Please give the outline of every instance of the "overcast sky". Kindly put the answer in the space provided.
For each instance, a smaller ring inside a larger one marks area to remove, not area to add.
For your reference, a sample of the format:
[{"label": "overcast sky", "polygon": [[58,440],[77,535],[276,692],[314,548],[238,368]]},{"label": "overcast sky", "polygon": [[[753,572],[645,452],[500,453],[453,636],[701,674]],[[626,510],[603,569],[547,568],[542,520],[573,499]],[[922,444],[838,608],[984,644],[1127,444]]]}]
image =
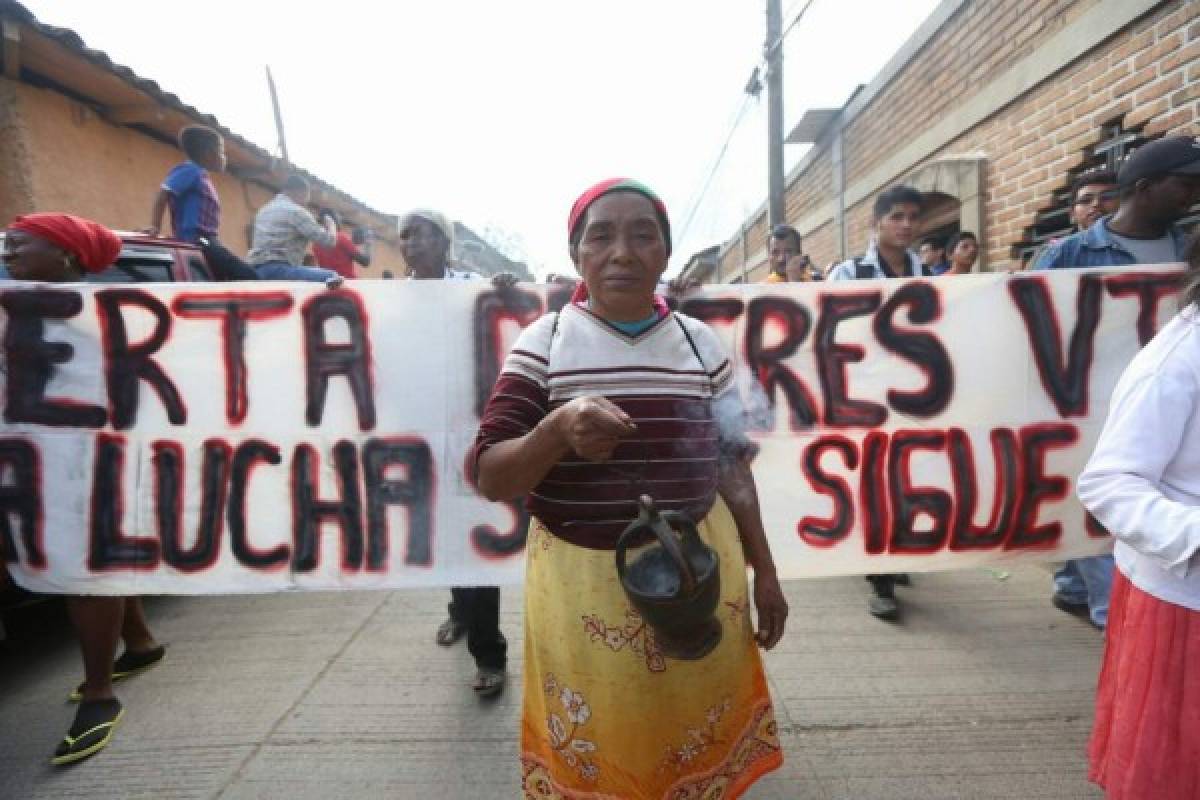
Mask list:
[{"label": "overcast sky", "polygon": [[[395,214],[419,205],[441,209],[478,231],[496,227],[518,237],[534,272],[567,271],[565,216],[575,197],[592,182],[616,175],[636,176],[662,193],[678,236],[671,268],[679,269],[691,253],[733,237],[740,220],[764,201],[766,190],[765,100],[752,102],[685,235],[683,226],[741,104],[747,78],[761,58],[765,29],[765,0],[609,0],[603,3],[568,0],[439,0],[435,2],[212,0],[197,4],[148,0],[22,0],[43,22],[73,28],[84,40],[264,148],[278,152],[263,65],[270,64],[279,90],[292,161],[381,211]],[[785,41],[785,128],[789,131],[806,109],[841,106],[857,84],[869,82],[936,6],[938,0],[817,0]],[[783,0],[785,26],[805,0]],[[787,146],[788,167],[803,155],[804,146]]]}]

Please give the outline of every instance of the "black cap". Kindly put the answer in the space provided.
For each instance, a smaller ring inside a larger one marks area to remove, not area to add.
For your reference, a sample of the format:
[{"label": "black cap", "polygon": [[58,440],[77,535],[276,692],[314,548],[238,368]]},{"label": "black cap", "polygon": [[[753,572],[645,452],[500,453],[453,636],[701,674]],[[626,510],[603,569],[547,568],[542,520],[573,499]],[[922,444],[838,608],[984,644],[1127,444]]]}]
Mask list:
[{"label": "black cap", "polygon": [[1130,186],[1142,179],[1172,174],[1200,175],[1200,137],[1184,136],[1176,136],[1162,138],[1142,145],[1124,160],[1118,174],[1118,181],[1121,186]]}]

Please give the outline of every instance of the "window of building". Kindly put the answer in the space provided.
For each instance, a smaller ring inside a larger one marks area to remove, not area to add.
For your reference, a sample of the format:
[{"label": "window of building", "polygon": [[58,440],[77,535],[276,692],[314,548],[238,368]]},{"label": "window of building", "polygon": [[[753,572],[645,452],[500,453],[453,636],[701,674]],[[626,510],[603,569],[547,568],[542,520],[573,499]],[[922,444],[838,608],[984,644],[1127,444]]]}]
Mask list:
[{"label": "window of building", "polygon": [[923,193],[924,203],[920,229],[913,246],[915,250],[927,239],[935,239],[943,249],[951,237],[960,231],[960,204],[957,198],[938,192]]},{"label": "window of building", "polygon": [[[905,177],[901,182],[922,192],[923,210],[915,246],[926,237],[933,237],[945,241],[962,230],[968,230],[976,234],[981,240],[985,237],[983,191],[986,160],[976,154],[943,157],[923,165]],[[987,270],[986,251],[981,251],[975,270],[982,271]]]},{"label": "window of building", "polygon": [[960,204],[958,198],[936,191],[922,193],[923,201],[919,239],[931,235],[943,236],[946,238],[959,230]]}]

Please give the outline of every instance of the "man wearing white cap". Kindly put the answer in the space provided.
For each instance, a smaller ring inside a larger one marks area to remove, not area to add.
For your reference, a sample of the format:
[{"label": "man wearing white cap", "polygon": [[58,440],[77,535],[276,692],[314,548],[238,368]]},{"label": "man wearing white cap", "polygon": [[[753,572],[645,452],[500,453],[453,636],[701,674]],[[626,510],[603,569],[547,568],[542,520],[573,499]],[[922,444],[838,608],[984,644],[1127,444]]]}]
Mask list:
[{"label": "man wearing white cap", "polygon": [[[503,690],[506,678],[506,662],[507,642],[499,627],[500,592],[498,587],[462,587],[452,589],[452,601],[448,607],[449,617],[438,629],[436,639],[439,645],[450,646],[466,635],[468,649],[476,662],[477,674],[472,688],[479,697],[495,696]],[[412,280],[482,280],[481,276],[470,271],[453,269],[449,264],[454,242],[454,223],[445,215],[434,210],[420,209],[409,212],[402,218],[400,226],[401,250]],[[508,272],[493,277],[493,283],[499,286],[511,285],[515,279]]]},{"label": "man wearing white cap", "polygon": [[441,212],[427,209],[417,209],[407,213],[401,220],[400,233],[403,254],[411,279],[479,280],[482,276],[465,270],[457,270],[450,267],[449,260],[454,248],[455,239],[453,222]]}]

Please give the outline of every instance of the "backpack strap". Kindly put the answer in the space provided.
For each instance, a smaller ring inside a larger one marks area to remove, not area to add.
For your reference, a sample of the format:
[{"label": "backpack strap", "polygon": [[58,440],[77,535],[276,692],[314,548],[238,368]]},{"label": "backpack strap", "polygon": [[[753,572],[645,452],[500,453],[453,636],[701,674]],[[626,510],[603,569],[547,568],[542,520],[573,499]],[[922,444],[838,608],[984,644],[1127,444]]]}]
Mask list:
[{"label": "backpack strap", "polygon": [[[864,263],[862,256],[853,258],[855,270],[855,279],[860,280],[872,279],[876,277],[875,272],[875,268],[871,265]],[[931,270],[923,263],[920,264],[920,277],[933,277]]]},{"label": "backpack strap", "polygon": [[712,376],[707,369],[707,367],[692,336],[680,318],[678,314],[672,312],[672,316],[679,326],[695,357],[705,374],[708,380],[711,396],[716,397],[716,387]]},{"label": "backpack strap", "polygon": [[546,351],[546,367],[547,375],[546,390],[549,391],[549,373],[553,371],[553,356],[555,340],[557,337],[557,333],[562,315],[561,311],[557,312],[552,312],[554,316],[549,339]]}]

